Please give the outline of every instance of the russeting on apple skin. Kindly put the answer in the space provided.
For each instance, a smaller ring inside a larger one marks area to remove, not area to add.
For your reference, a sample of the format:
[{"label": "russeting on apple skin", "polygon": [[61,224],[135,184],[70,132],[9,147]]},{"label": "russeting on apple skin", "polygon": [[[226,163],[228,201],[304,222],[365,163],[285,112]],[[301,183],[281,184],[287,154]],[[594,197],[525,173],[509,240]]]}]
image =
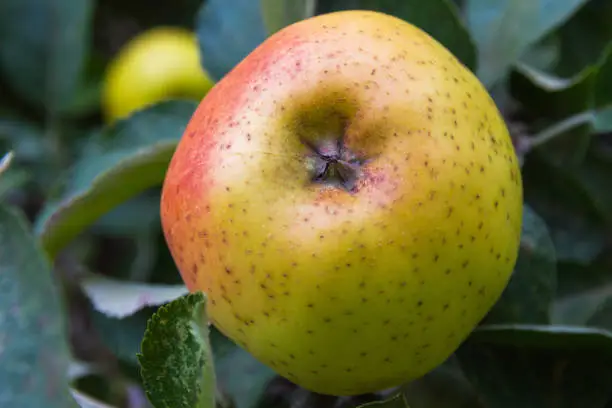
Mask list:
[{"label": "russeting on apple skin", "polygon": [[204,98],[189,123],[171,161],[163,187],[160,213],[167,244],[188,288],[208,294],[208,315],[217,328],[281,375],[309,390],[330,395],[355,395],[398,385],[426,374],[450,356],[497,301],[510,278],[517,257],[521,230],[523,193],[520,169],[506,125],[484,86],[450,52],[423,31],[395,17],[371,11],[346,11],[317,16],[294,24],[271,36],[232,70]]}]

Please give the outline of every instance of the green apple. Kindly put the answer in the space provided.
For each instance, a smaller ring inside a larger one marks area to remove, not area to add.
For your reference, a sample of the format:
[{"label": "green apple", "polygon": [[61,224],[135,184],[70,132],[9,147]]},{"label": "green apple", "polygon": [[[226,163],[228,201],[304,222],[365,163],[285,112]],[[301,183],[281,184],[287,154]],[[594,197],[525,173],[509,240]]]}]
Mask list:
[{"label": "green apple", "polygon": [[271,36],[224,77],[205,97],[189,123],[171,161],[163,187],[160,213],[167,244],[189,290],[207,293],[209,318],[217,328],[283,376],[311,391],[333,395],[352,395],[384,389],[418,378],[446,360],[494,305],[509,281],[517,256],[521,231],[523,194],[519,165],[505,123],[485,88],[447,49],[417,27],[391,16],[371,11],[345,11],[317,16],[294,24]]},{"label": "green apple", "polygon": [[124,46],[110,63],[104,80],[103,95],[103,111],[106,121],[110,123],[127,116],[137,110],[169,98],[178,97],[200,100],[213,85],[213,81],[203,69],[200,62],[200,52],[196,36],[193,32],[179,27],[160,26],[140,33]]}]

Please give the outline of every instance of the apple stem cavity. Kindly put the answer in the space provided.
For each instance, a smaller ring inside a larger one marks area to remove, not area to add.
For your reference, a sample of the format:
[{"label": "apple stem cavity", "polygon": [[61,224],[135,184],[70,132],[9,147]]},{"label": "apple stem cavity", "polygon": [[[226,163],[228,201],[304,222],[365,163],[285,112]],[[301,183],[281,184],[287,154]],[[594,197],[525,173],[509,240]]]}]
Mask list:
[{"label": "apple stem cavity", "polygon": [[361,174],[361,168],[366,161],[354,155],[343,143],[341,139],[323,139],[316,144],[308,140],[301,140],[310,149],[313,154],[309,155],[309,169],[312,175],[312,182],[326,185],[331,187],[340,188],[348,192],[355,192],[357,184]]}]

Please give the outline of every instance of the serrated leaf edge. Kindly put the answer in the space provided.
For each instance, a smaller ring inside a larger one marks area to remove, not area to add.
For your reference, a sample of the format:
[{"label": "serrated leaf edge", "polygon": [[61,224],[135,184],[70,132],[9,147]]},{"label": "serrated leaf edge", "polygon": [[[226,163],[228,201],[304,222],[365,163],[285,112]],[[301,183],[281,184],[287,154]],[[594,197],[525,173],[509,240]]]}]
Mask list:
[{"label": "serrated leaf edge", "polygon": [[[203,312],[202,308],[205,308],[207,297],[204,292],[199,291],[189,293],[176,299],[171,302],[159,307],[157,311],[149,318],[141,344],[141,353],[136,354],[137,360],[141,368],[144,357],[144,350],[148,341],[154,326],[157,325],[159,320],[163,319],[166,314],[170,313],[170,309],[176,307],[176,303],[184,303],[187,308],[192,307],[192,315],[190,321],[190,329],[194,334],[195,338],[199,340],[205,338],[205,344],[202,344],[202,347],[208,347],[208,350],[211,350],[208,338],[208,336],[203,336],[199,326],[195,323],[195,319],[202,316]],[[152,396],[147,388],[147,382],[143,376],[143,387],[148,398]],[[214,372],[214,368],[211,369],[213,377],[211,381],[215,381]],[[210,327],[210,322],[208,318],[207,321],[203,323]],[[210,356],[209,364],[213,364],[212,356]],[[214,406],[214,401],[215,395],[212,395]],[[200,398],[197,403],[201,403]],[[193,408],[199,408],[199,406]]]}]

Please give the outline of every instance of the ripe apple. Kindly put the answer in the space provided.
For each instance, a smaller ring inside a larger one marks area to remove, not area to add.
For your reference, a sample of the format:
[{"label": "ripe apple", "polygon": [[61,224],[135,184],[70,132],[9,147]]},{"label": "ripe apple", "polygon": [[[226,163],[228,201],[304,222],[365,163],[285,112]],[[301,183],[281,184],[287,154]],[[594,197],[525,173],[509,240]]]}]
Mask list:
[{"label": "ripe apple", "polygon": [[201,67],[199,47],[194,33],[183,28],[161,26],[146,31],[136,36],[122,48],[116,57],[110,62],[104,82],[103,97],[103,112],[108,123],[127,116],[136,110],[171,97],[181,97],[199,100],[211,89],[213,82]]},{"label": "ripe apple", "polygon": [[329,395],[353,395],[392,387],[424,375],[451,355],[497,300],[507,284],[517,257],[522,220],[522,182],[518,162],[505,123],[485,88],[447,49],[421,30],[398,18],[371,11],[347,11],[321,15],[293,24],[268,38],[219,82],[203,100],[188,125],[169,166],[162,193],[161,217],[167,243],[189,290],[207,293],[209,318],[216,327],[278,373],[309,390]]}]

